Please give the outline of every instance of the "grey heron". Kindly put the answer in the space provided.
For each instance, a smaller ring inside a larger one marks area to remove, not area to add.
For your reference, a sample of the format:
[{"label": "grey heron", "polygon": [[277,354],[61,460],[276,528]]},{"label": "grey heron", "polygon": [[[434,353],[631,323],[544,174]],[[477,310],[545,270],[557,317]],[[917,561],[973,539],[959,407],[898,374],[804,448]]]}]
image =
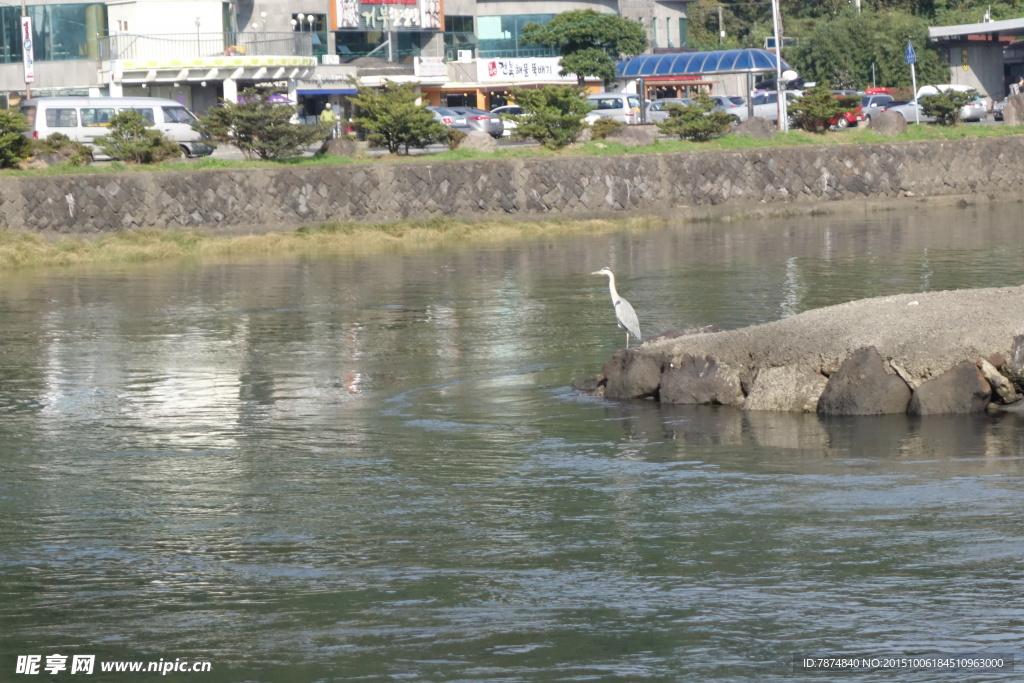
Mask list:
[{"label": "grey heron", "polygon": [[636,340],[641,340],[641,335],[638,318],[632,306],[624,298],[620,297],[616,289],[614,273],[607,267],[590,274],[595,275],[606,275],[609,280],[609,287],[618,326],[626,330],[626,348],[628,348],[629,340],[631,334]]}]

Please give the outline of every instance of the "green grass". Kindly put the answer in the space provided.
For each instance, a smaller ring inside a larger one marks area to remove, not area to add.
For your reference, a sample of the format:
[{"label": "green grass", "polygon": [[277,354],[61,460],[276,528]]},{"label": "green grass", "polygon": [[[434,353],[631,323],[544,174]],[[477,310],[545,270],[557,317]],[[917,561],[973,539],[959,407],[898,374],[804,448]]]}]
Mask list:
[{"label": "green grass", "polygon": [[34,233],[0,230],[0,272],[38,267],[61,267],[112,264],[136,264],[185,259],[217,260],[285,256],[395,252],[457,247],[473,244],[504,242],[531,237],[647,230],[665,225],[664,219],[650,217],[627,217],[610,220],[495,220],[472,222],[436,218],[426,221],[406,221],[375,225],[348,222],[302,227],[294,231],[238,236],[216,236],[194,230],[153,230],[121,231],[94,238],[64,237],[49,239]]},{"label": "green grass", "polygon": [[73,167],[61,166],[38,170],[0,170],[0,177],[137,172],[171,172],[185,170],[262,168],[362,164],[439,162],[476,160],[657,153],[666,153],[787,147],[796,146],[910,142],[925,140],[947,140],[1024,135],[1024,127],[997,125],[961,125],[954,127],[927,125],[910,125],[906,132],[894,137],[882,136],[862,127],[819,134],[796,131],[779,134],[771,139],[759,139],[729,135],[701,143],[683,141],[675,139],[660,139],[653,146],[631,147],[607,140],[578,143],[562,150],[550,150],[536,146],[503,147],[492,153],[463,150],[453,150],[421,155],[354,158],[331,156],[302,157],[280,160],[229,160],[208,158],[184,161],[177,160],[151,166],[127,166],[118,162],[95,166]]}]

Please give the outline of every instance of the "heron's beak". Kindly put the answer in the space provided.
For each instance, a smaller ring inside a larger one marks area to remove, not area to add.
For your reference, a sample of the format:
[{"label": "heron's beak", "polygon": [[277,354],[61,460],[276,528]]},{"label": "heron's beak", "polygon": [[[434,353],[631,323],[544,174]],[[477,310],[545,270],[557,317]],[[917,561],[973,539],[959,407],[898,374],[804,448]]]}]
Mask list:
[{"label": "heron's beak", "polygon": [[591,273],[592,275],[603,274],[603,272],[601,271],[595,271]]}]

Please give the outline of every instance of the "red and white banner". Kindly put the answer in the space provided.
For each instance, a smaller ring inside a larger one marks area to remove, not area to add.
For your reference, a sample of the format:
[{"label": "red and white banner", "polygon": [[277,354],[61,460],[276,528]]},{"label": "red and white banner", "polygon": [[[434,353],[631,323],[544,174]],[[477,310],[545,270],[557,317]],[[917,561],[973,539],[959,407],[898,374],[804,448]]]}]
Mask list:
[{"label": "red and white banner", "polygon": [[31,19],[24,15],[21,19],[21,39],[23,43],[23,54],[25,83],[32,83],[34,80],[34,49],[32,37]]}]

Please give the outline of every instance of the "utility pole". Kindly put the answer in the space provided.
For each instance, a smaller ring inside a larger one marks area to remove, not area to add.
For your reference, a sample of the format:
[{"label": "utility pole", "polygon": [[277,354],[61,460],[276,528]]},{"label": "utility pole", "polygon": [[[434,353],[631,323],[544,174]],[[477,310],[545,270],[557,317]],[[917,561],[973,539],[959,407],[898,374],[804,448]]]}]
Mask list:
[{"label": "utility pole", "polygon": [[723,20],[723,8],[720,4],[717,8],[718,20],[719,44],[722,44],[724,39]]}]

